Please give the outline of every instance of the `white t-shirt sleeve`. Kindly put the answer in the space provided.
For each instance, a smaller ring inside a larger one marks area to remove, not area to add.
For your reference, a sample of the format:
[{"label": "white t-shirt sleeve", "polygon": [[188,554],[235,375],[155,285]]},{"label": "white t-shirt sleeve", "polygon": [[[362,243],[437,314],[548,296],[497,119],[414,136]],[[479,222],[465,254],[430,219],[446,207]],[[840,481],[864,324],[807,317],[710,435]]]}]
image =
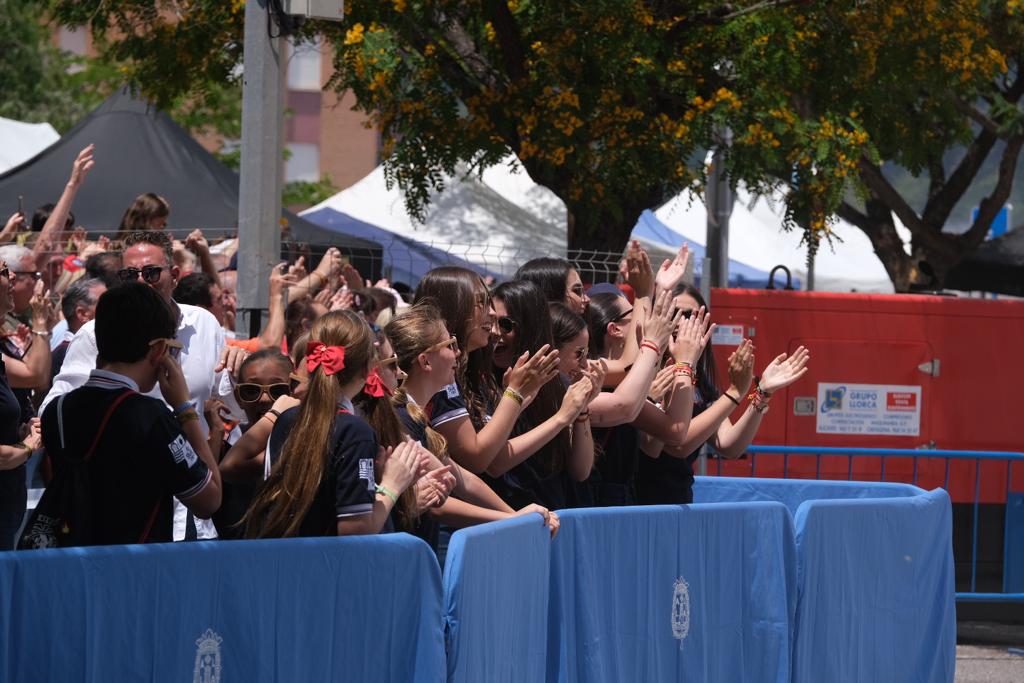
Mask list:
[{"label": "white t-shirt sleeve", "polygon": [[96,361],[98,352],[95,335],[94,322],[90,321],[84,325],[76,334],[68,347],[64,362],[39,410],[39,415],[51,401],[64,394],[85,384],[91,371],[96,368]]}]

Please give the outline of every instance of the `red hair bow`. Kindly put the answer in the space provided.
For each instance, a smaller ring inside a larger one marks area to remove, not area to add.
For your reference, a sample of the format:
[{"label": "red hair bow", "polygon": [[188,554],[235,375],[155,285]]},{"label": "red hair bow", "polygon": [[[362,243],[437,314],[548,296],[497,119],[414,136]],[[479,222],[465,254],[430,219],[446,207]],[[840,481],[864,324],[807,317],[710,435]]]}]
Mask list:
[{"label": "red hair bow", "polygon": [[345,346],[330,346],[318,341],[308,341],[306,349],[306,364],[307,370],[310,374],[318,367],[322,367],[324,374],[329,376],[341,371],[345,368],[344,358],[345,354]]},{"label": "red hair bow", "polygon": [[373,398],[381,398],[386,395],[391,396],[393,392],[384,382],[379,373],[377,368],[374,368],[367,377],[363,390],[364,393]]}]

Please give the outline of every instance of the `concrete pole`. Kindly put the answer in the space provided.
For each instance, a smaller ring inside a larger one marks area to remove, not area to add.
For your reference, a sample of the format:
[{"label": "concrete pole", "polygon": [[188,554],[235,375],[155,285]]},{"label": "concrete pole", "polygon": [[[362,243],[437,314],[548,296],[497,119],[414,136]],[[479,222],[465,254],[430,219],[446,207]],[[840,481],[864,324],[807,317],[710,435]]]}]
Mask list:
[{"label": "concrete pole", "polygon": [[[239,200],[238,302],[237,331],[245,336],[257,336],[262,323],[262,312],[268,307],[269,291],[268,279],[269,269],[279,262],[280,248],[281,187],[283,170],[282,157],[283,95],[282,69],[284,62],[284,39],[269,37],[267,0],[250,0],[246,3],[244,22],[244,59],[241,158]],[[276,35],[279,28],[271,27]]]},{"label": "concrete pole", "polygon": [[711,173],[706,191],[706,203],[708,211],[706,241],[707,254],[711,261],[710,282],[712,287],[726,287],[728,283],[728,255],[729,223],[734,199],[731,189],[728,184],[724,166],[724,149],[728,144],[731,134],[727,129],[723,135],[723,149],[715,152],[712,159]]}]

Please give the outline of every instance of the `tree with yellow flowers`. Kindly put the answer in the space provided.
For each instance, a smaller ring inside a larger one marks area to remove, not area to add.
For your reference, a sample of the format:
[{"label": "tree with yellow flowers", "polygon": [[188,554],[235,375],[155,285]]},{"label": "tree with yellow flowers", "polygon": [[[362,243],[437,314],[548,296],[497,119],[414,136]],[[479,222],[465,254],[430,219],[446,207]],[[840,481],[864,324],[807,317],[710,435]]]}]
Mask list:
[{"label": "tree with yellow flowers", "polygon": [[[742,0],[735,2],[689,0],[347,0],[343,24],[306,24],[303,35],[320,34],[336,48],[335,73],[328,87],[351,91],[382,133],[388,177],[402,186],[411,212],[420,214],[444,176],[465,165],[481,170],[515,151],[532,177],[562,198],[569,209],[569,247],[621,250],[639,214],[685,189],[699,189],[704,179],[703,152],[720,145],[719,131],[733,131],[727,162],[731,179],[763,192],[786,188],[788,228],[799,227],[814,249],[829,236],[829,219],[837,213],[866,232],[899,291],[939,284],[959,260],[976,249],[1011,190],[1024,137],[1023,80],[1019,72],[1024,20],[1022,1],[950,0]],[[242,3],[213,0],[124,0],[53,0],[54,16],[63,24],[86,25],[129,67],[126,75],[159,103],[189,91],[202,93],[203,83],[230,72],[240,57]],[[997,176],[985,190],[977,219],[962,235],[947,231],[952,211],[979,182],[978,174],[990,154],[1001,154]],[[892,176],[896,167],[928,187],[918,198]],[[895,231],[897,219],[913,234],[909,255]]]}]

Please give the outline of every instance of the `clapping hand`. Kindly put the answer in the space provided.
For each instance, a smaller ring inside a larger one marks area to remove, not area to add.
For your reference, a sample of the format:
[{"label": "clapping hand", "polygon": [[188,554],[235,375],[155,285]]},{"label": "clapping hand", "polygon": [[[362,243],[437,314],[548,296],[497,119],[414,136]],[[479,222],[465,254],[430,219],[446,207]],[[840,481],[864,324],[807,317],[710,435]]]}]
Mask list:
[{"label": "clapping hand", "polygon": [[754,353],[755,349],[751,340],[747,339],[742,341],[740,345],[728,358],[728,374],[732,385],[742,397],[749,389],[753,379],[753,370],[755,359]]},{"label": "clapping hand", "polygon": [[793,383],[805,374],[808,370],[809,352],[805,347],[799,346],[790,357],[785,353],[780,354],[768,365],[762,373],[759,384],[760,389],[765,393],[770,394]]},{"label": "clapping hand", "polygon": [[678,363],[685,362],[695,366],[713,334],[716,325],[710,324],[710,313],[702,306],[688,318],[680,318],[677,323],[675,339],[671,343],[671,349],[674,360]]},{"label": "clapping hand", "polygon": [[674,259],[670,261],[666,259],[661,266],[655,278],[657,292],[667,292],[672,293],[677,285],[685,277],[689,256],[688,246],[684,244],[679,250]]},{"label": "clapping hand", "polygon": [[634,289],[635,298],[639,298],[651,296],[654,285],[654,275],[648,254],[640,245],[637,240],[632,240],[628,247],[626,257],[620,265],[620,274],[624,283],[629,285]]}]

